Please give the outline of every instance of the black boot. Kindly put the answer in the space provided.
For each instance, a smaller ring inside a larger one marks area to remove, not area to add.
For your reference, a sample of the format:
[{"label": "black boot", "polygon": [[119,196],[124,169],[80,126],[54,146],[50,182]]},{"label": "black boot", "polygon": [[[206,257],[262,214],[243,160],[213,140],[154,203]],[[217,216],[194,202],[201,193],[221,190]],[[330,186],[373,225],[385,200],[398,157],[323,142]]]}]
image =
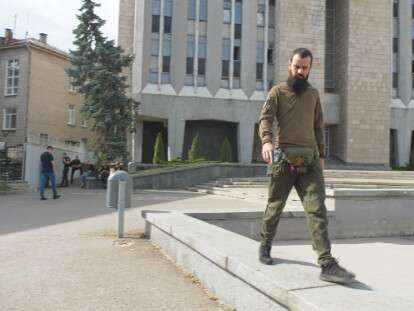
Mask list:
[{"label": "black boot", "polygon": [[332,258],[327,264],[323,265],[322,266],[322,270],[320,275],[320,279],[324,281],[330,282],[341,283],[347,283],[355,281],[355,275],[339,265],[336,259]]},{"label": "black boot", "polygon": [[54,194],[53,197],[53,199],[59,199],[60,197],[60,195],[56,194]]},{"label": "black boot", "polygon": [[259,251],[259,261],[264,264],[268,265],[272,265],[273,264],[273,260],[270,255],[271,247],[270,245],[264,245],[260,244]]}]

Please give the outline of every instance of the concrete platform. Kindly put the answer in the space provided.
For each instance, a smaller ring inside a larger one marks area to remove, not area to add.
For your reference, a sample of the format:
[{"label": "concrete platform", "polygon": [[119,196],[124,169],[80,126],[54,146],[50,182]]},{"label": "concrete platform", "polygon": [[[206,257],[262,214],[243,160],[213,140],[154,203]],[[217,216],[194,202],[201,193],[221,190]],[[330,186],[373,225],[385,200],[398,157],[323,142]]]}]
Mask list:
[{"label": "concrete platform", "polygon": [[258,242],[182,213],[146,213],[147,228],[146,232],[160,248],[186,270],[193,273],[212,291],[225,302],[233,306],[239,311],[267,310],[346,311],[352,310],[365,311],[403,311],[414,310],[414,297],[411,292],[414,287],[414,271],[411,267],[414,259],[414,238],[339,240],[334,243],[334,255],[339,256],[342,264],[358,275],[358,282],[345,286],[323,282],[318,279],[320,269],[315,264],[315,256],[308,242],[280,242],[272,251],[272,256],[276,257],[276,264],[272,266],[261,265],[257,258]]}]

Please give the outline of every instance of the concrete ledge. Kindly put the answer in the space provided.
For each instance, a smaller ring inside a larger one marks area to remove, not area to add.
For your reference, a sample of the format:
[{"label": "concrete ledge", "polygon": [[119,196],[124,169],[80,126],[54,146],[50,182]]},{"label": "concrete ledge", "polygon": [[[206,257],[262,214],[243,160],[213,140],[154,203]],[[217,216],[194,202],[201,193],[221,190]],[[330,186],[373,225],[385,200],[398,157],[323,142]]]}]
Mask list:
[{"label": "concrete ledge", "polygon": [[132,175],[134,189],[164,189],[185,188],[214,179],[229,177],[247,177],[264,176],[266,173],[266,166],[258,164],[248,164],[216,163],[211,164],[207,164],[197,167],[181,167],[175,168],[170,171],[152,173],[148,171],[140,175]]},{"label": "concrete ledge", "polygon": [[162,250],[186,270],[192,272],[201,280],[203,284],[226,303],[231,305],[239,311],[295,310],[294,311],[330,310],[346,311],[350,310],[367,311],[412,310],[413,306],[412,302],[392,296],[385,292],[377,291],[356,282],[346,287],[318,280],[319,268],[311,262],[288,260],[280,258],[277,264],[272,266],[266,266],[259,263],[257,259],[257,254],[259,243],[242,236],[212,225],[184,214],[176,213],[166,213],[162,214],[146,213],[147,231],[154,242],[160,246]]}]

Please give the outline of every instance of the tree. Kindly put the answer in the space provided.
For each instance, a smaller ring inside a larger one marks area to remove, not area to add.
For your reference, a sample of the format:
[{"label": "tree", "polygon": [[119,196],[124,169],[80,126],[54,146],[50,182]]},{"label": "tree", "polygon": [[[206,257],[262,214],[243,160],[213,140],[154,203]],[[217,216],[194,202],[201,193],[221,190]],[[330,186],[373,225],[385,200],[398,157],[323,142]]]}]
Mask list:
[{"label": "tree", "polygon": [[161,163],[162,162],[166,160],[165,155],[165,147],[163,141],[161,132],[159,132],[156,138],[154,149],[153,162],[155,164]]},{"label": "tree", "polygon": [[191,148],[190,148],[188,153],[188,157],[190,161],[194,161],[202,158],[201,153],[201,144],[199,134],[198,132],[197,135],[193,138]]},{"label": "tree", "polygon": [[86,119],[91,121],[91,129],[95,134],[91,146],[98,158],[126,160],[128,155],[127,148],[127,130],[133,128],[133,116],[137,103],[126,95],[126,77],[122,75],[122,70],[130,65],[133,60],[132,55],[125,55],[121,47],[115,45],[114,41],[104,37],[100,29],[104,25],[105,21],[95,14],[95,8],[101,6],[92,0],[82,0],[83,3],[78,16],[79,24],[73,32],[75,36],[74,44],[76,49],[70,51],[70,60],[72,67],[65,70],[71,79],[72,85],[76,88],[77,92],[84,96],[84,103],[81,112]]},{"label": "tree", "polygon": [[226,136],[222,144],[220,152],[220,161],[223,162],[232,162],[232,150],[230,144],[230,143],[227,137]]}]

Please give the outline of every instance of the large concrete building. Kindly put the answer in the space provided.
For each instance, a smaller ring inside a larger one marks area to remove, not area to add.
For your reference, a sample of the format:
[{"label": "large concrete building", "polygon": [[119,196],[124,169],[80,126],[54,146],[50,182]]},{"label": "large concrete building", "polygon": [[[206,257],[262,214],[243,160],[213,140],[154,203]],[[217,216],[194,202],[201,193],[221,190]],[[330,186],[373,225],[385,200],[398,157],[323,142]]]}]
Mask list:
[{"label": "large concrete building", "polygon": [[[235,160],[246,163],[260,161],[260,145],[257,135],[257,123],[260,110],[271,85],[286,79],[288,62],[292,50],[298,47],[307,47],[314,53],[314,60],[310,81],[320,92],[325,117],[327,154],[347,163],[373,165],[386,168],[391,164],[404,166],[414,154],[412,138],[414,115],[412,96],[413,77],[410,64],[412,60],[412,4],[410,0],[402,0],[394,6],[394,27],[393,22],[393,2],[389,0],[294,0],[120,0],[119,42],[127,51],[135,54],[135,61],[129,73],[132,96],[141,103],[136,132],[131,143],[133,159],[139,162],[150,162],[155,135],[159,132],[164,133],[170,158],[187,157],[187,151],[195,134],[200,134],[204,156],[210,159],[217,159],[222,141],[226,136],[231,140]],[[394,38],[394,89],[393,84],[393,27]]]},{"label": "large concrete building", "polygon": [[81,119],[80,110],[83,98],[72,89],[65,71],[69,64],[68,54],[47,44],[47,34],[40,34],[39,39],[15,39],[10,29],[6,29],[4,37],[0,37],[0,143],[5,143],[9,146],[17,146],[29,143],[45,145],[49,144],[62,149],[80,148],[86,145],[90,133],[85,124]]}]

